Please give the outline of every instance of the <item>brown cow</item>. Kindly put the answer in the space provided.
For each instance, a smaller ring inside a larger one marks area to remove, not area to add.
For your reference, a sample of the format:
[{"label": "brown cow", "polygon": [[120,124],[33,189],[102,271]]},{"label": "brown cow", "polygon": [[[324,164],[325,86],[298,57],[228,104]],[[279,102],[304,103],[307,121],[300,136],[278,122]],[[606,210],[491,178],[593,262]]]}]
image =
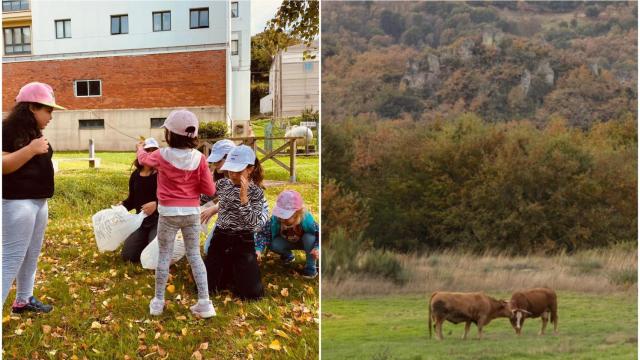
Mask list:
[{"label": "brown cow", "polygon": [[455,324],[465,321],[465,330],[462,338],[466,339],[468,334],[471,322],[475,323],[478,328],[478,336],[482,339],[482,328],[492,320],[499,317],[511,318],[511,309],[508,307],[509,303],[504,300],[497,300],[488,296],[483,293],[465,293],[443,292],[434,292],[431,296],[429,307],[429,336],[431,339],[432,333],[432,319],[435,323],[434,326],[438,340],[442,340],[442,323],[446,320]]},{"label": "brown cow", "polygon": [[554,333],[557,333],[558,318],[557,311],[557,297],[555,292],[548,288],[536,288],[519,291],[513,293],[510,302],[510,306],[512,313],[510,320],[513,327],[517,335],[521,334],[523,325],[526,318],[534,318],[541,317],[542,321],[542,326],[539,334],[543,336],[550,315],[551,322],[554,324]]}]

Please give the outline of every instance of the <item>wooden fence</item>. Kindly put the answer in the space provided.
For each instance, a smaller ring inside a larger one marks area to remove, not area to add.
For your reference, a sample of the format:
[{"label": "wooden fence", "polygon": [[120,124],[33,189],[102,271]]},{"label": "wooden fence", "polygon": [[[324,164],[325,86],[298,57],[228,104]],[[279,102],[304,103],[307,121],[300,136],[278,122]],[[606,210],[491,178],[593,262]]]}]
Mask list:
[{"label": "wooden fence", "polygon": [[[225,138],[233,141],[237,143],[241,141],[243,145],[251,146],[262,164],[267,160],[271,160],[290,173],[289,180],[292,184],[296,182],[296,142],[299,140],[304,140],[304,137],[232,137],[230,138]],[[258,146],[258,140],[284,140],[284,144],[270,151],[265,150],[263,147]],[[216,139],[200,139],[200,145],[199,150],[208,156],[214,143],[224,138],[218,138]],[[284,154],[289,154],[289,163],[288,165],[275,157],[278,155]],[[262,159],[259,155],[263,155]]]}]

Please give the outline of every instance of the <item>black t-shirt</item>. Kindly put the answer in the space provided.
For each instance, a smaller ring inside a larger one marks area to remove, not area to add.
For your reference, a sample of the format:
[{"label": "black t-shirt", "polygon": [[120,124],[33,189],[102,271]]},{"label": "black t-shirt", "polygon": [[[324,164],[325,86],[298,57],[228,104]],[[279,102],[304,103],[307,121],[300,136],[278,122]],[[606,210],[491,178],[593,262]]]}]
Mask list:
[{"label": "black t-shirt", "polygon": [[[157,173],[153,173],[148,176],[141,176],[139,170],[135,170],[131,175],[129,182],[129,193],[128,198],[123,201],[122,204],[128,210],[135,209],[136,213],[140,213],[143,205],[149,202],[156,201],[157,203]],[[158,218],[158,214],[157,210],[151,215],[145,218],[143,222],[143,226],[147,226],[156,225]]]},{"label": "black t-shirt", "polygon": [[[3,174],[2,195],[3,199],[35,199],[52,198],[54,191],[54,171],[52,161],[53,150],[50,144],[49,149],[47,154],[36,155],[14,172],[9,174]],[[15,145],[15,138],[3,128],[2,141],[2,152],[14,152],[29,144],[29,142],[20,146]]]}]

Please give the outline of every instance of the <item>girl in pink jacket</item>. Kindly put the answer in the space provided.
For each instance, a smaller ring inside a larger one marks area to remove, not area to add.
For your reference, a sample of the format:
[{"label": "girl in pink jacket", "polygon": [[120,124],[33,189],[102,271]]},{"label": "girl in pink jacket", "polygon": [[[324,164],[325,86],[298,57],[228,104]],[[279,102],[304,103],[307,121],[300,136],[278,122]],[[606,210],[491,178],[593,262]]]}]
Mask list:
[{"label": "girl in pink jacket", "polygon": [[150,301],[150,315],[161,315],[165,306],[164,296],[166,284],[169,276],[169,268],[174,246],[174,240],[179,228],[183,235],[187,256],[198,290],[198,302],[190,308],[194,315],[204,318],[215,316],[215,310],[209,296],[206,269],[199,250],[200,212],[200,193],[211,196],[216,192],[205,156],[195,149],[197,145],[198,120],[194,114],[186,110],[175,110],[170,113],[164,123],[165,139],[169,146],[150,153],[144,151],[142,143],[138,144],[137,157],[140,164],[155,167],[158,172],[158,183],[157,190],[159,221],[158,228],[159,257],[156,272],[155,297]]}]

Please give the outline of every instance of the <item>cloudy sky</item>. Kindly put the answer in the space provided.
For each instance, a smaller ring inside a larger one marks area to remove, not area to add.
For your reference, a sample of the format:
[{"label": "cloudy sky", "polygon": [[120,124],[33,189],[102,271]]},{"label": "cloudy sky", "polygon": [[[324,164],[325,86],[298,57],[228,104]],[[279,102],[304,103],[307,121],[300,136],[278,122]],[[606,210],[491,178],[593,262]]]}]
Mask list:
[{"label": "cloudy sky", "polygon": [[254,35],[258,33],[263,31],[268,20],[272,19],[283,0],[251,0],[251,35]]}]

